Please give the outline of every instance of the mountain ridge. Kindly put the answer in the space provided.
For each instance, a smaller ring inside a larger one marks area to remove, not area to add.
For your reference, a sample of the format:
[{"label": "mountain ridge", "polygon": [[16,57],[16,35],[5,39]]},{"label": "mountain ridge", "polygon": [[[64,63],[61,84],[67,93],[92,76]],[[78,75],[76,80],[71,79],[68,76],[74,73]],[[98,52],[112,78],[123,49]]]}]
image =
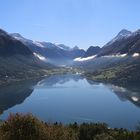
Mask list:
[{"label": "mountain ridge", "polygon": [[[45,61],[45,63],[50,63],[54,64],[59,65],[59,63],[74,67],[79,68],[86,71],[85,72],[91,71],[90,72],[90,73],[100,71],[100,75],[103,72],[105,76],[108,71],[109,71],[118,75],[119,76],[115,77],[121,79],[120,75],[121,74],[127,76],[123,72],[122,70],[123,70],[125,70],[129,67],[130,69],[129,69],[127,74],[128,74],[132,73],[132,68],[136,74],[137,72],[140,64],[138,60],[139,60],[140,56],[140,30],[133,32],[123,29],[110,41],[107,43],[101,48],[98,46],[90,46],[86,51],[81,49],[79,49],[76,45],[74,48],[70,48],[70,47],[63,44],[55,44],[48,42],[42,42],[30,40],[25,38],[18,33],[11,34],[11,36],[6,32],[2,30],[0,30],[0,49],[4,49],[8,50],[7,53],[11,53],[13,51],[7,49],[12,48],[13,46],[14,50],[15,56],[22,54],[23,57],[19,57],[12,59],[15,61],[19,61],[16,63],[22,64],[20,63],[25,63],[27,67],[26,69],[28,68],[34,70],[30,67],[34,66],[36,70],[42,66],[35,64],[42,63]],[[28,50],[27,57],[29,54],[30,58],[25,58],[24,54],[22,49]],[[133,74],[133,78],[127,79],[126,80],[135,81],[133,80],[140,76],[138,75],[136,78]],[[16,48],[21,49],[22,51],[17,51]],[[3,52],[0,56],[1,58],[4,53]],[[117,73],[114,69],[118,69]],[[3,58],[1,62],[4,62]],[[110,80],[113,77],[109,77]],[[13,44],[12,43],[14,44],[10,46],[9,44]],[[8,45],[6,43],[10,42]],[[121,66],[122,71],[120,68]],[[121,73],[119,74],[118,71]]]}]

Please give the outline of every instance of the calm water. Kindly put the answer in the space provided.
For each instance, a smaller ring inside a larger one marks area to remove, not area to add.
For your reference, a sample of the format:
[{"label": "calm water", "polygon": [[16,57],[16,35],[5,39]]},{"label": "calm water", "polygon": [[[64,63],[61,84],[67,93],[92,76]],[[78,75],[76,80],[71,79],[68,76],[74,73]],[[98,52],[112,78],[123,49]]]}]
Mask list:
[{"label": "calm water", "polygon": [[90,81],[84,78],[79,75],[57,75],[38,81],[39,80],[34,81],[30,81],[15,83],[7,87],[0,88],[0,113],[1,111],[0,119],[5,119],[11,111],[13,113],[17,112],[21,112],[25,113],[30,112],[39,118],[45,121],[54,122],[56,121],[65,123],[74,122],[82,123],[83,122],[104,122],[108,123],[112,127],[121,127],[131,129],[135,129],[136,125],[140,122],[140,93],[138,89],[134,91],[135,90],[129,90],[124,88],[111,85],[105,85],[101,83],[97,83],[93,81]]}]

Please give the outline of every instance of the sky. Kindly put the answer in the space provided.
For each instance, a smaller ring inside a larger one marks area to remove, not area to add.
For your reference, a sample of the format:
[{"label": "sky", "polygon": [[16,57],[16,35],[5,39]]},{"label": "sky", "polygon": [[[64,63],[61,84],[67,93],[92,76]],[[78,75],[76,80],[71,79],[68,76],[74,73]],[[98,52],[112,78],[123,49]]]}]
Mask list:
[{"label": "sky", "polygon": [[134,31],[140,28],[140,0],[0,0],[0,27],[10,33],[19,33],[25,37],[31,39],[39,41],[45,41],[60,44],[64,44],[74,48],[75,44],[81,48],[87,48],[90,46],[102,46],[115,36],[122,29],[126,29]]}]

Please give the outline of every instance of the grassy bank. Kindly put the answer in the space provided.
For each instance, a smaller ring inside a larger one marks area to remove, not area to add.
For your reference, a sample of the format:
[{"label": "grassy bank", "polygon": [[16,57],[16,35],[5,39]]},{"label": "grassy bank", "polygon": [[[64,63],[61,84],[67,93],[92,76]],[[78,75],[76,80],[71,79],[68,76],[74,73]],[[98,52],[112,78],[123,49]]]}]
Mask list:
[{"label": "grassy bank", "polygon": [[52,124],[40,121],[40,120],[30,114],[22,115],[24,114],[11,114],[5,122],[1,122],[0,129],[0,140],[140,140],[140,130],[138,127],[137,131],[129,131],[125,129],[109,128],[106,124],[102,123],[89,123],[91,124],[85,123],[79,125],[76,123],[67,125],[63,125],[60,123],[56,123]]}]

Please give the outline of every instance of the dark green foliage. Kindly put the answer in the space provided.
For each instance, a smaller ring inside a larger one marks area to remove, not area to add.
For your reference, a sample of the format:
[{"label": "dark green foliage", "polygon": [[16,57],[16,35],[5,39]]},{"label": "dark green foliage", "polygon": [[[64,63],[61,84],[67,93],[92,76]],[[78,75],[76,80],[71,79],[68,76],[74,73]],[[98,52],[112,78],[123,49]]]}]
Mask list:
[{"label": "dark green foliage", "polygon": [[140,75],[139,71],[140,67],[140,59],[136,59],[138,60],[135,60],[135,62],[127,64],[120,64],[116,66],[114,66],[107,68],[91,72],[86,72],[85,75],[87,78],[97,81],[106,82],[114,84],[123,86],[128,85],[138,85],[139,87],[140,79]]},{"label": "dark green foliage", "polygon": [[139,126],[137,131],[129,131],[125,129],[116,129],[108,128],[107,124],[101,123],[89,123],[91,124],[85,123],[79,125],[76,123],[65,126],[60,123],[49,124],[47,123],[42,122],[30,114],[25,115],[21,114],[11,114],[7,120],[0,125],[0,140],[140,140],[140,135]]},{"label": "dark green foliage", "polygon": [[82,123],[84,124],[80,125],[79,130],[79,139],[82,140],[93,140],[96,135],[101,134],[107,132],[107,125],[105,124],[96,124],[92,123],[90,124]]}]

